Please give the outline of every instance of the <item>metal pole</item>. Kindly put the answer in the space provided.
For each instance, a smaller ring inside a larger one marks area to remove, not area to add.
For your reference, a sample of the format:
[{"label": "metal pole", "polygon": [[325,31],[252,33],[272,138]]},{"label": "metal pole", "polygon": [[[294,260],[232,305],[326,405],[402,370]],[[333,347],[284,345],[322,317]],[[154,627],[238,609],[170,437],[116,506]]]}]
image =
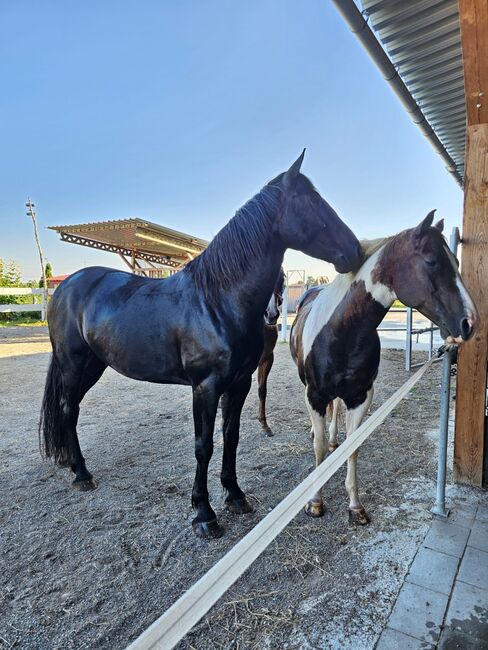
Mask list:
[{"label": "metal pole", "polygon": [[438,460],[438,472],[437,483],[436,504],[432,510],[433,514],[442,517],[447,517],[449,512],[445,507],[446,466],[447,462],[448,430],[450,398],[450,383],[451,351],[444,352],[442,367],[442,375],[441,394],[440,417]]},{"label": "metal pole", "polygon": [[[452,357],[452,352],[449,350],[444,352],[442,370],[441,396],[438,457],[438,471],[437,484],[436,503],[432,511],[434,515],[441,517],[447,517],[449,513],[445,506],[446,467],[447,463],[448,430],[449,420],[451,371]],[[451,233],[450,242],[450,248],[456,256],[458,244],[460,241],[459,230],[456,226]]]},{"label": "metal pole", "polygon": [[432,328],[430,332],[429,345],[429,357],[428,355],[429,361],[432,357],[434,352],[433,347],[433,342],[434,332],[433,327],[434,329],[435,325],[431,320],[430,323],[430,327]]},{"label": "metal pole", "polygon": [[406,350],[405,367],[407,371],[411,370],[412,344],[412,308],[407,307],[406,314]]},{"label": "metal pole", "polygon": [[288,288],[289,287],[285,286],[283,294],[282,311],[282,317],[281,336],[280,340],[283,342],[287,342],[287,330],[288,308]]}]

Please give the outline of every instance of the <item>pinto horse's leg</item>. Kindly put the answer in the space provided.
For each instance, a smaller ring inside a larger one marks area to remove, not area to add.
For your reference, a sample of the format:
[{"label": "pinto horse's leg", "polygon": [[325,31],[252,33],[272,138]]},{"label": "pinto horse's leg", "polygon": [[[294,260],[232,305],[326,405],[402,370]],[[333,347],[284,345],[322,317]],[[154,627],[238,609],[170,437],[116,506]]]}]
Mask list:
[{"label": "pinto horse's leg", "polygon": [[267,422],[266,415],[267,380],[269,374],[273,365],[274,359],[274,354],[272,351],[264,360],[260,361],[258,369],[258,384],[259,410],[258,419],[261,425],[262,430],[264,434],[270,437],[274,435]]},{"label": "pinto horse's leg", "polygon": [[[350,500],[349,507],[349,519],[351,523],[362,525],[369,523],[369,518],[359,498],[357,482],[357,465],[358,449],[348,458],[347,465],[347,472],[345,484]],[[360,425],[372,401],[374,390],[372,386],[367,393],[365,401],[355,408],[346,410],[346,436],[351,435]]]},{"label": "pinto horse's leg", "polygon": [[217,538],[222,536],[223,530],[218,523],[216,515],[210,505],[207,486],[208,466],[213,453],[213,435],[219,396],[214,384],[209,382],[205,382],[193,387],[193,413],[195,433],[195,454],[197,462],[197,468],[192,493],[192,504],[197,512],[192,522],[193,530],[197,536],[205,538]]},{"label": "pinto horse's leg", "polygon": [[328,443],[328,448],[329,452],[333,452],[339,446],[337,441],[338,427],[337,423],[338,419],[338,414],[340,406],[340,397],[333,400],[332,416],[328,431],[329,442]]},{"label": "pinto horse's leg", "polygon": [[[308,392],[306,387],[305,392],[305,401],[311,418],[313,433],[313,442],[316,460],[316,466],[319,466],[324,459],[326,451],[325,446],[325,416],[315,411],[308,398]],[[319,517],[324,515],[325,508],[322,496],[321,489],[316,493],[313,497],[305,506],[305,512],[312,517]]]},{"label": "pinto horse's leg", "polygon": [[244,493],[240,488],[237,482],[236,467],[236,458],[239,439],[240,419],[243,406],[251,386],[251,375],[248,375],[224,393],[222,401],[224,444],[221,477],[221,482],[227,493],[225,501],[228,510],[238,514],[252,512],[253,508],[248,502]]}]

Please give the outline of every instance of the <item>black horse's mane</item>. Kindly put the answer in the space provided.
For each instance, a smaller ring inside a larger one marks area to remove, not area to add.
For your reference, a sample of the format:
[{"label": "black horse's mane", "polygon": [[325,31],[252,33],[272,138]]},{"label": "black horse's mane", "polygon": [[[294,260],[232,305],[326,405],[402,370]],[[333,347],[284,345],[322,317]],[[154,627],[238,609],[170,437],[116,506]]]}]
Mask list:
[{"label": "black horse's mane", "polygon": [[254,260],[265,252],[271,227],[280,205],[283,190],[280,184],[275,182],[281,177],[277,177],[238,210],[235,215],[217,234],[203,253],[186,265],[185,272],[191,273],[197,285],[204,293],[207,298],[217,298],[221,289],[231,287],[252,265]]}]

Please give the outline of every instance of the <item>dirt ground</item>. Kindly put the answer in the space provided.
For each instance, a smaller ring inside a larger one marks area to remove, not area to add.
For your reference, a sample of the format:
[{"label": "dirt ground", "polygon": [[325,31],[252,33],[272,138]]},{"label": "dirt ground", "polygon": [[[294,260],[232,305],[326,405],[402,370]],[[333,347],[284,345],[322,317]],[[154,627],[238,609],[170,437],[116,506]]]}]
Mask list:
[{"label": "dirt ground", "polygon": [[[257,421],[257,389],[255,381],[244,410],[238,461],[239,482],[255,504],[255,513],[239,516],[225,512],[219,478],[222,444],[218,425],[209,482],[213,505],[226,532],[221,539],[209,542],[195,538],[191,530],[190,492],[195,468],[193,450],[190,388],[152,385],[128,380],[109,369],[82,402],[79,426],[80,440],[89,468],[100,483],[98,490],[86,494],[72,491],[70,471],[41,460],[38,449],[37,421],[49,355],[46,328],[8,328],[0,330],[0,549],[0,647],[29,649],[92,648],[122,649],[167,608],[313,469],[314,458],[302,388],[286,344],[278,344],[275,365],[269,379],[269,420],[276,437],[262,437]],[[184,640],[178,648],[219,649],[335,648],[357,650],[373,648],[416,550],[430,522],[436,469],[434,429],[438,410],[440,367],[436,364],[362,448],[359,461],[362,500],[372,519],[368,527],[356,528],[348,525],[344,466],[330,481],[326,490],[327,512],[321,520],[311,520],[302,512]],[[386,350],[383,354],[373,410],[407,379],[402,351]]]}]

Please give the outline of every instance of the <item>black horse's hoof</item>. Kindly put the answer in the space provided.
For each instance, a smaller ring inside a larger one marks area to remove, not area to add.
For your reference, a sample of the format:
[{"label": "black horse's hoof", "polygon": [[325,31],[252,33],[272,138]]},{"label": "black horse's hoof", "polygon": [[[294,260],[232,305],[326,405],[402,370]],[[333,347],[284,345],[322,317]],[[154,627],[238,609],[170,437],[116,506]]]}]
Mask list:
[{"label": "black horse's hoof", "polygon": [[253,512],[254,509],[244,496],[243,498],[239,499],[232,500],[226,501],[226,509],[235,514],[245,514]]},{"label": "black horse's hoof", "polygon": [[98,485],[97,481],[92,477],[88,478],[90,479],[80,480],[75,479],[72,483],[74,489],[82,492],[87,491],[91,491],[97,489]]},{"label": "black horse's hoof", "polygon": [[349,523],[358,526],[362,526],[367,525],[370,521],[370,517],[363,508],[349,508]]},{"label": "black horse's hoof", "polygon": [[223,534],[224,530],[218,523],[216,519],[206,522],[192,521],[192,527],[195,534],[197,536],[204,539],[213,539],[220,538]]}]

